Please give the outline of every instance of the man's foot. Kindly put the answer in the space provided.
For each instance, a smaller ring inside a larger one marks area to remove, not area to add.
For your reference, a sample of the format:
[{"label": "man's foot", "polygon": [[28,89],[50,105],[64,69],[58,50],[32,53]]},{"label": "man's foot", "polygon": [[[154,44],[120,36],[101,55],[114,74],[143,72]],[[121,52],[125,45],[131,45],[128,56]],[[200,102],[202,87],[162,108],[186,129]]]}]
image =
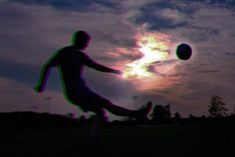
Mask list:
[{"label": "man's foot", "polygon": [[136,115],[135,119],[136,117],[136,121],[137,120],[145,121],[148,120],[148,117],[147,117],[152,107],[152,102],[150,101],[146,104],[147,105],[137,111]]}]

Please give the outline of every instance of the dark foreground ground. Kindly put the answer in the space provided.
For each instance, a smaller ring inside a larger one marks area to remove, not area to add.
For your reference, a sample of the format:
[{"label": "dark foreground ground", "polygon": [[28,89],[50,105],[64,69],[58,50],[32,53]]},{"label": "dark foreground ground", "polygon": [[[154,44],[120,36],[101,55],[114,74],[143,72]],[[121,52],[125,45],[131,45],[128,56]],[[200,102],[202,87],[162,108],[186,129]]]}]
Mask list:
[{"label": "dark foreground ground", "polygon": [[127,156],[156,157],[167,156],[178,157],[185,156],[189,157],[194,156],[208,156],[235,157],[235,135],[234,124],[219,123],[213,122],[215,123],[191,124],[179,124],[181,125],[174,124],[168,125],[146,126],[116,127],[105,127],[101,136],[101,140],[97,145],[92,146],[87,135],[84,131],[76,129],[36,129],[4,130],[0,131],[0,157],[11,156],[29,156],[34,157],[38,156],[43,157],[49,156],[53,157],[62,156],[68,157],[77,156],[106,156],[113,157],[117,156],[122,157]]}]

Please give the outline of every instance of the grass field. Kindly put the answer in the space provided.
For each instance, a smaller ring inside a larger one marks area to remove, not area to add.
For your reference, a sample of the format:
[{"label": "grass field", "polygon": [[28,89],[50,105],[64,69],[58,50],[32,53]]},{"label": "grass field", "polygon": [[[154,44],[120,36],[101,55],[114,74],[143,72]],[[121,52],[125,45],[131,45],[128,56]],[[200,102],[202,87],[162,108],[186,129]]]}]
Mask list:
[{"label": "grass field", "polygon": [[234,125],[230,124],[228,125],[224,123],[211,123],[209,124],[174,125],[148,126],[116,127],[107,127],[103,129],[100,142],[97,144],[92,146],[87,133],[81,130],[73,129],[50,129],[52,130],[40,129],[2,130],[0,131],[1,157],[10,156],[38,156],[42,157],[47,156],[64,156],[68,157],[77,156],[121,156],[143,156],[147,157],[156,156],[189,156],[187,157],[196,156],[208,156],[235,157],[235,152],[234,135],[235,137]]}]

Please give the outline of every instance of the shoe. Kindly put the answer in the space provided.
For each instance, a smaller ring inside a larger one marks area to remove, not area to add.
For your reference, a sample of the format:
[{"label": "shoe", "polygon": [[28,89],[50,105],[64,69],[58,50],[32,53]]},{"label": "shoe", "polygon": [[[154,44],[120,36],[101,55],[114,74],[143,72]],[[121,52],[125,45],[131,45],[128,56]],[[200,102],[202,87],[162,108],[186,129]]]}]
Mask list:
[{"label": "shoe", "polygon": [[135,119],[136,117],[136,120],[140,121],[139,120],[143,121],[144,119],[144,121],[148,120],[148,117],[147,117],[152,108],[152,102],[150,101],[146,104],[147,105],[138,110]]}]

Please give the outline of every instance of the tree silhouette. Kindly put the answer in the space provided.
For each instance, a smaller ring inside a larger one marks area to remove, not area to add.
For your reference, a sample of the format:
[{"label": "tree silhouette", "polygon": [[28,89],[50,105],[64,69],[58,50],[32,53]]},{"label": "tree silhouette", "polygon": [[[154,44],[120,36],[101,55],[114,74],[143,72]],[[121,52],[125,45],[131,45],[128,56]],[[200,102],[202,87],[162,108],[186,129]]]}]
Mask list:
[{"label": "tree silhouette", "polygon": [[177,111],[174,115],[175,120],[176,119],[180,119],[182,117],[180,113],[178,112]]},{"label": "tree silhouette", "polygon": [[165,119],[165,111],[163,106],[161,105],[155,105],[154,110],[153,108],[153,113],[149,116],[151,116],[153,121],[163,121],[161,120]]},{"label": "tree silhouette", "polygon": [[227,112],[228,110],[229,109],[225,108],[226,103],[223,101],[222,97],[221,97],[217,95],[216,95],[212,97],[209,107],[208,112],[209,112],[209,116],[213,118],[218,118],[227,116]]},{"label": "tree silhouette", "polygon": [[155,105],[154,110],[153,108],[153,112],[150,116],[152,117],[152,121],[157,121],[161,122],[168,119],[168,120],[171,119],[171,113],[170,108],[171,110],[171,105],[169,104],[165,106],[159,105]]},{"label": "tree silhouette", "polygon": [[171,117],[171,105],[169,104],[164,107],[165,111],[165,118],[170,119]]}]

